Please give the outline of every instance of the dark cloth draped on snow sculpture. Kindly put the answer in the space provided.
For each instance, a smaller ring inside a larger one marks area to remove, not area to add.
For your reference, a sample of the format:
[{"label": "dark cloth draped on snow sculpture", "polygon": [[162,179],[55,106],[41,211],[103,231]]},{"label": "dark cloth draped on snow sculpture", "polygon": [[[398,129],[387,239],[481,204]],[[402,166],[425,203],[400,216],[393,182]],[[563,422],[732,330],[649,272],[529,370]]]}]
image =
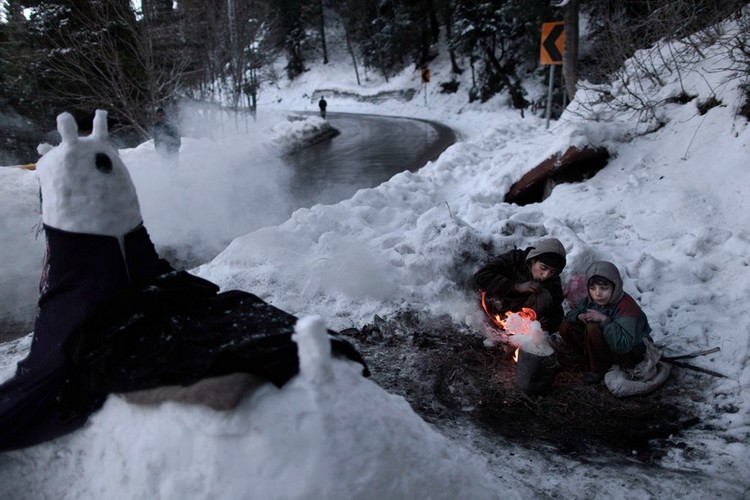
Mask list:
[{"label": "dark cloth draped on snow sculpture", "polygon": [[92,312],[97,305],[106,300],[111,299],[130,285],[137,286],[147,283],[159,275],[173,270],[167,261],[159,258],[143,225],[124,236],[122,251],[117,237],[72,233],[45,226],[48,249],[46,279],[41,285],[40,310],[35,326],[35,332],[29,357],[19,365],[37,364],[45,358],[52,357],[48,362],[59,363],[62,356],[61,346],[72,329]]},{"label": "dark cloth draped on snow sculpture", "polygon": [[[79,138],[76,121],[66,112],[57,117],[62,143],[44,153],[37,166],[42,193],[42,212],[48,251],[32,345],[28,357],[19,363],[14,377],[0,386],[0,451],[30,446],[53,439],[82,426],[90,414],[100,408],[109,392],[128,392],[175,384],[188,385],[205,378],[239,372],[250,373],[281,386],[300,370],[296,344],[291,338],[297,318],[246,292],[232,291],[219,294],[219,286],[185,272],[176,272],[167,261],[160,259],[142,222],[137,195],[126,166],[107,139],[107,112],[96,110],[91,136]],[[332,350],[362,364],[364,375],[368,374],[364,360],[352,345],[330,331]]]},{"label": "dark cloth draped on snow sculpture", "polygon": [[173,270],[167,262],[159,258],[145,228],[141,226],[124,236],[122,251],[117,237],[72,233],[45,226],[48,249],[46,276],[39,301],[40,309],[29,355],[18,364],[15,376],[0,387],[0,450],[28,446],[57,437],[82,425],[88,415],[102,404],[105,394],[81,394],[79,408],[65,408],[58,404],[63,392],[77,392],[79,381],[63,351],[63,346],[74,329],[102,303],[115,297],[133,284],[146,284],[158,275]]},{"label": "dark cloth draped on snow sculpture", "polygon": [[[267,303],[251,293],[234,290],[218,294],[209,287],[213,284],[184,272],[163,275],[151,286],[131,292],[117,300],[102,307],[74,332],[68,345],[71,360],[79,367],[87,388],[95,392],[126,392],[151,388],[163,385],[189,385],[204,378],[240,372],[246,372],[281,386],[298,372],[297,344],[291,339],[298,318]],[[346,341],[329,331],[333,351],[365,364],[358,352]]]},{"label": "dark cloth draped on snow sculpture", "polygon": [[[124,237],[124,258],[118,240],[112,237],[70,233],[47,227],[50,254],[48,276],[40,302],[41,307],[29,356],[19,363],[15,377],[0,387],[0,450],[26,447],[58,437],[82,426],[89,415],[101,407],[108,393],[136,391],[166,385],[189,385],[207,377],[243,372],[262,377],[280,387],[299,371],[297,345],[291,338],[297,318],[263,301],[255,295],[236,290],[220,293],[216,284],[182,271],[178,272],[157,255],[145,229],[141,227]],[[363,364],[363,374],[368,375],[365,361],[349,342],[330,332],[333,351]]]}]

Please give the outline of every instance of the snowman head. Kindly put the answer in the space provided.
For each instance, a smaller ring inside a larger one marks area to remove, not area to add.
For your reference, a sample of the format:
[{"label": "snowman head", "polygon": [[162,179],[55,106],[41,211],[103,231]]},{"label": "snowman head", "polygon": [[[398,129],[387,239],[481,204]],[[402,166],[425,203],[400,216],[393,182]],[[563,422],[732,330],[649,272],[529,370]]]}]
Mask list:
[{"label": "snowman head", "polygon": [[114,147],[108,143],[107,111],[97,110],[94,118],[92,135],[78,138],[78,127],[72,115],[63,112],[57,119],[57,127],[62,139],[61,143],[44,154],[36,165],[42,193],[42,218],[46,225],[70,232],[116,236],[120,236],[139,226],[142,221],[137,195],[129,173]]}]

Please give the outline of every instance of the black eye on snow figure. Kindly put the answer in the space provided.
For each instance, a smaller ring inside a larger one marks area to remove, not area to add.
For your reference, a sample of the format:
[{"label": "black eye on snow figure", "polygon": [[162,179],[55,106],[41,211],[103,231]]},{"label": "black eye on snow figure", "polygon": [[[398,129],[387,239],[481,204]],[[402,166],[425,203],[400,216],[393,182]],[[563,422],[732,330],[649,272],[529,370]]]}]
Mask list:
[{"label": "black eye on snow figure", "polygon": [[105,154],[101,153],[97,153],[95,157],[95,165],[98,170],[103,173],[108,173],[112,171],[112,163],[110,158]]}]

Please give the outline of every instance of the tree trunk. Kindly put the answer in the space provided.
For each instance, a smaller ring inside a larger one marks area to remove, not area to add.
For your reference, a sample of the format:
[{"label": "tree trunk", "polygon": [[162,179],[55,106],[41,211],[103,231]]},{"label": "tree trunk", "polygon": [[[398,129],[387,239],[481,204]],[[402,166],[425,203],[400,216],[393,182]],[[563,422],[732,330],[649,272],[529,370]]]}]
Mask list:
[{"label": "tree trunk", "polygon": [[452,46],[453,42],[453,28],[454,18],[453,14],[454,10],[452,4],[447,1],[443,10],[443,15],[446,33],[446,41],[448,46],[448,50],[451,63],[451,72],[454,74],[460,74],[464,71],[459,66],[456,59],[455,51]]},{"label": "tree trunk", "polygon": [[355,72],[356,77],[358,85],[361,85],[356,59],[353,47],[351,43],[350,37],[348,29],[346,28],[345,33],[347,48],[350,54]]},{"label": "tree trunk", "polygon": [[570,0],[565,9],[564,15],[565,31],[565,49],[563,55],[563,74],[565,83],[566,94],[571,101],[575,96],[578,78],[578,55],[579,33],[579,0]]},{"label": "tree trunk", "polygon": [[429,21],[431,40],[432,43],[438,43],[439,41],[440,28],[438,19],[436,11],[433,0],[425,0],[424,5],[424,9],[426,10]]},{"label": "tree trunk", "polygon": [[237,36],[236,15],[234,0],[227,0],[227,10],[230,40],[231,60],[233,82],[233,106],[236,110],[238,106],[242,91],[242,72],[239,59],[239,48]]},{"label": "tree trunk", "polygon": [[319,25],[323,56],[323,63],[328,65],[328,58],[326,41],[325,28],[325,20],[324,13],[323,0],[319,0],[319,7],[320,27]]}]

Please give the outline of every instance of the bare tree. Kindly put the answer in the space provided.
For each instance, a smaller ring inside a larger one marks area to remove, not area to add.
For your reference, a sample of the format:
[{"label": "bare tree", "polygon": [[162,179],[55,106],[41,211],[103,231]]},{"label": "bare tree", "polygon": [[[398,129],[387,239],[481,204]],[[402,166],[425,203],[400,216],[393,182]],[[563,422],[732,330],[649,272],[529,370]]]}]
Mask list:
[{"label": "bare tree", "polygon": [[231,73],[233,88],[233,107],[237,108],[240,99],[242,94],[242,88],[244,77],[244,70],[245,66],[244,59],[244,51],[241,55],[239,48],[236,9],[236,4],[235,0],[227,0],[227,13],[228,29],[230,41],[231,68]]},{"label": "bare tree", "polygon": [[211,100],[217,89],[217,82],[222,81],[226,67],[228,57],[227,46],[228,29],[225,2],[204,2],[200,0],[179,0],[178,5],[180,27],[178,40],[182,43],[190,61],[190,65],[182,76],[186,86],[184,90],[185,94],[199,100]]},{"label": "bare tree", "polygon": [[257,101],[260,84],[262,68],[269,64],[275,53],[273,47],[276,43],[274,28],[274,11],[271,3],[263,0],[230,0],[235,2],[236,42],[238,46],[237,69],[233,77],[236,82],[237,93],[235,102],[240,102],[243,96],[247,101],[249,109],[254,113],[257,107]]},{"label": "bare tree", "polygon": [[57,84],[48,86],[46,92],[55,99],[67,102],[80,109],[107,108],[114,119],[129,125],[142,137],[148,137],[148,126],[153,108],[167,97],[173,95],[180,86],[182,73],[187,61],[179,52],[171,54],[168,67],[160,64],[152,43],[152,39],[144,33],[144,25],[138,23],[128,2],[90,2],[82,8],[74,8],[70,14],[76,20],[74,28],[58,30],[58,36],[51,41],[52,47],[44,62],[48,78],[53,78]]},{"label": "bare tree", "polygon": [[[594,52],[596,67],[601,74],[591,73],[592,84],[587,85],[589,102],[582,103],[581,110],[594,113],[589,104],[601,103],[618,112],[631,112],[636,119],[640,129],[646,133],[664,126],[657,108],[666,101],[685,103],[693,101],[696,96],[689,95],[683,86],[681,94],[665,96],[651,90],[665,85],[664,74],[674,74],[678,83],[682,84],[684,69],[703,58],[706,47],[712,46],[725,37],[723,21],[737,17],[741,20],[750,12],[745,2],[733,0],[719,0],[715,2],[702,2],[698,0],[682,0],[678,2],[655,0],[648,11],[634,13],[627,10],[633,6],[626,2],[612,2],[610,9],[596,18],[607,28],[599,30],[601,38]],[[747,42],[747,23],[737,36],[718,44],[733,68],[750,67],[742,50],[733,50]],[[611,92],[611,84],[616,82],[617,94]],[[700,111],[708,103],[697,103]]]}]

